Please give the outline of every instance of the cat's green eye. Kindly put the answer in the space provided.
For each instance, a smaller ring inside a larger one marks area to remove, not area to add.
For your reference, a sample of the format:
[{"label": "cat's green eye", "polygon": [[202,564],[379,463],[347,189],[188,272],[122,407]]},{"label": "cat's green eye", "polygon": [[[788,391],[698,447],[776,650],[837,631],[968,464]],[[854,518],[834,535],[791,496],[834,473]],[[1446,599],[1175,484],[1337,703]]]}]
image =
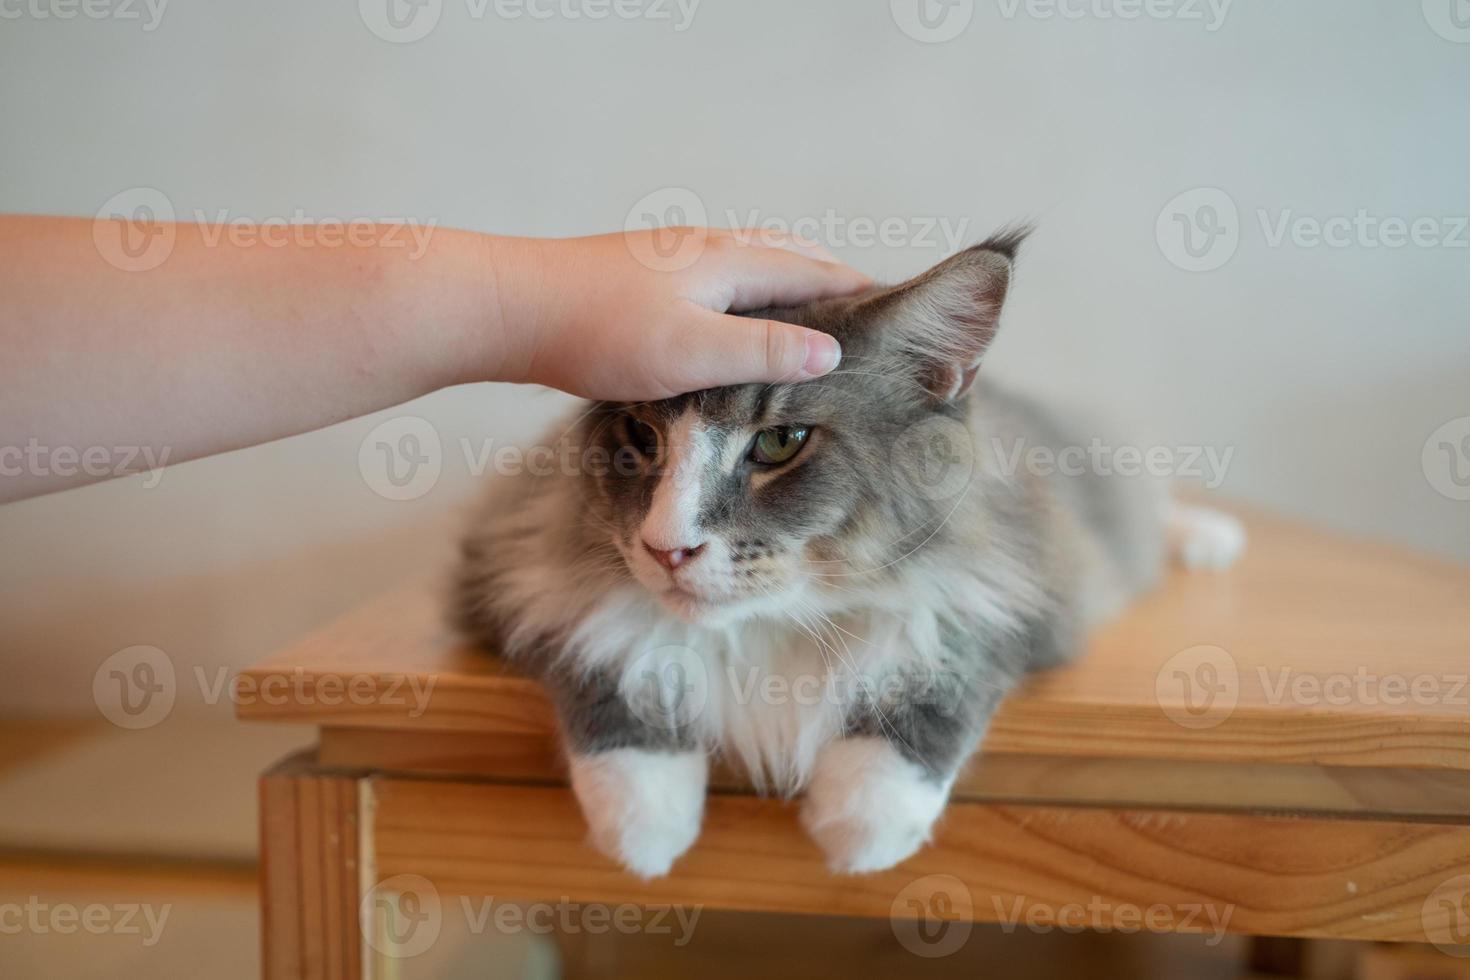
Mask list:
[{"label": "cat's green eye", "polygon": [[757,434],[751,450],[750,459],[757,463],[765,465],[777,465],[787,462],[795,457],[806,443],[810,434],[810,428],[798,426],[780,426],[763,430]]},{"label": "cat's green eye", "polygon": [[657,430],[647,423],[632,416],[625,416],[625,438],[627,443],[643,455],[651,459],[657,458],[659,447],[659,436]]}]

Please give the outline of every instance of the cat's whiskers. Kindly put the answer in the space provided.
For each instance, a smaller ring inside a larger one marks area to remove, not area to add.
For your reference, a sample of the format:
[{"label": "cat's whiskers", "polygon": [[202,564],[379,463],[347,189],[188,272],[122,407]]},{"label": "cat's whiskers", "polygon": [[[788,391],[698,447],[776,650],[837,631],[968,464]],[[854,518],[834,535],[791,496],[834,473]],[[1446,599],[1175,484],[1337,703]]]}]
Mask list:
[{"label": "cat's whiskers", "polygon": [[870,574],[890,567],[918,552],[922,548],[940,532],[959,508],[963,500],[959,500],[939,521],[936,527],[923,540],[906,552],[882,564],[869,569],[861,569],[848,573],[832,573],[838,576],[849,577],[861,574]]},{"label": "cat's whiskers", "polygon": [[586,521],[571,523],[565,526],[568,531],[581,531],[589,529],[606,532],[607,538],[595,539],[588,547],[600,547],[605,544],[611,543],[612,540],[620,537],[619,529],[605,518],[595,516],[591,519]]},{"label": "cat's whiskers", "polygon": [[829,616],[821,611],[815,604],[799,596],[793,596],[794,600],[801,604],[804,608],[830,627],[836,633],[841,633],[860,643],[871,646],[871,641],[864,637],[859,636],[845,629]]},{"label": "cat's whiskers", "polygon": [[[948,515],[944,518],[927,520],[890,541],[884,545],[885,550],[897,546],[906,539],[912,536],[923,532],[938,521],[935,532],[942,529],[944,521],[948,519]],[[851,564],[850,560],[845,558],[833,559],[808,559],[803,557],[801,560],[808,564]]]},{"label": "cat's whiskers", "polygon": [[[884,712],[880,699],[875,692],[871,700],[871,708],[880,725],[880,730],[884,730],[886,735],[909,749],[911,754],[917,758],[923,758],[904,737],[895,724]],[[866,689],[863,676],[845,642],[837,637],[848,657],[844,659],[834,644],[831,649],[833,654],[847,669],[861,689]],[[840,628],[828,617],[799,598],[792,596],[794,600],[835,630]],[[934,772],[926,761],[923,767]],[[832,670],[829,663],[828,670]]]},{"label": "cat's whiskers", "polygon": [[[833,619],[811,604],[803,602],[803,604],[814,616],[818,617],[834,631],[834,636],[838,633],[844,634],[870,647],[874,644],[869,638],[859,636],[843,628]],[[874,693],[872,708],[881,724],[886,724],[894,737],[912,751],[913,747],[904,738],[894,722],[885,714],[880,698]],[[860,676],[851,650],[844,641],[842,645],[848,656],[848,661],[856,678]]]},{"label": "cat's whiskers", "polygon": [[570,567],[573,574],[581,573],[589,577],[593,574],[604,574],[610,572],[631,578],[631,571],[622,555],[611,542],[604,542],[585,553]]}]

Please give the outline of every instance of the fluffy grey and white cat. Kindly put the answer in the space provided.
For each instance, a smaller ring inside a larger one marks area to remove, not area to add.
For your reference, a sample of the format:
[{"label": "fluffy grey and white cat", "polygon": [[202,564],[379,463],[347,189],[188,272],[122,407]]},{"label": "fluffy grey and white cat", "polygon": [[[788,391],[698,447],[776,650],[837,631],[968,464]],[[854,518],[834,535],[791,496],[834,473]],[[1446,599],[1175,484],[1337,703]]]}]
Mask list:
[{"label": "fluffy grey and white cat", "polygon": [[640,876],[663,875],[698,836],[711,756],[732,761],[761,788],[803,796],[802,822],[835,871],[860,872],[892,867],[922,846],[999,702],[1029,670],[1062,664],[1079,650],[1086,627],[1155,583],[1171,531],[1194,564],[1228,564],[1244,545],[1239,525],[1216,512],[1174,507],[1150,480],[1029,471],[1014,464],[1019,447],[1087,446],[1093,432],[1070,433],[1033,405],[974,379],[996,331],[1021,234],[1009,231],[954,256],[911,281],[858,296],[758,314],[815,327],[839,338],[845,355],[838,372],[806,383],[735,386],[644,404],[594,403],[557,433],[546,472],[501,481],[463,543],[455,614],[469,636],[541,678],[557,706],[575,790],[597,847]]}]

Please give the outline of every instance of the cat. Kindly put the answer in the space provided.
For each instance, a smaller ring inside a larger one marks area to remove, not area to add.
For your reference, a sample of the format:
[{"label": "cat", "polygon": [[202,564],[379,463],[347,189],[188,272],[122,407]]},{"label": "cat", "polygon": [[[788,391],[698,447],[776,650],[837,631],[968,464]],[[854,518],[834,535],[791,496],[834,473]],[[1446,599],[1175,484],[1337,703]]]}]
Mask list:
[{"label": "cat", "polygon": [[805,383],[733,386],[642,404],[591,403],[553,436],[555,465],[499,482],[462,542],[453,616],[468,637],[541,678],[557,710],[574,790],[597,848],[640,877],[664,875],[698,836],[712,755],[741,767],[759,790],[803,797],[800,820],[834,872],[859,873],[891,868],[923,846],[998,704],[1028,671],[1064,664],[1079,652],[1086,629],[1156,583],[1170,536],[1189,563],[1224,566],[1244,547],[1240,524],[1217,511],[1169,506],[1163,488],[1150,479],[1036,472],[1014,465],[1016,446],[1086,446],[1039,407],[976,376],[996,332],[1024,230],[1006,230],[897,286],[755,315],[802,324],[835,335],[845,355],[836,373]]}]

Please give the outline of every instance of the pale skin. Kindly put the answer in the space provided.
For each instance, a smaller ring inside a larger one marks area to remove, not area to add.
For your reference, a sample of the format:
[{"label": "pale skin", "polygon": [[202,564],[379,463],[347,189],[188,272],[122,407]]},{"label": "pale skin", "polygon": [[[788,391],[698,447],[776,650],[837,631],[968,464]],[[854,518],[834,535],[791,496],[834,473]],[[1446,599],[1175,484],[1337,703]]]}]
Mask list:
[{"label": "pale skin", "polygon": [[270,237],[211,237],[198,224],[169,224],[171,246],[161,264],[145,270],[119,268],[96,243],[94,220],[35,216],[0,217],[0,502],[46,493],[100,479],[74,467],[25,465],[15,447],[110,452],[115,447],[149,447],[176,463],[301,433],[383,409],[453,385],[484,381],[542,384],[598,400],[647,400],[725,384],[810,379],[835,369],[841,353],[832,337],[792,325],[730,313],[859,292],[869,281],[814,245],[777,236],[708,229],[679,229],[688,263],[659,264],[654,230],[559,240],[512,238],[434,228],[419,248],[385,245],[408,238],[401,231],[319,241],[311,229]]}]

